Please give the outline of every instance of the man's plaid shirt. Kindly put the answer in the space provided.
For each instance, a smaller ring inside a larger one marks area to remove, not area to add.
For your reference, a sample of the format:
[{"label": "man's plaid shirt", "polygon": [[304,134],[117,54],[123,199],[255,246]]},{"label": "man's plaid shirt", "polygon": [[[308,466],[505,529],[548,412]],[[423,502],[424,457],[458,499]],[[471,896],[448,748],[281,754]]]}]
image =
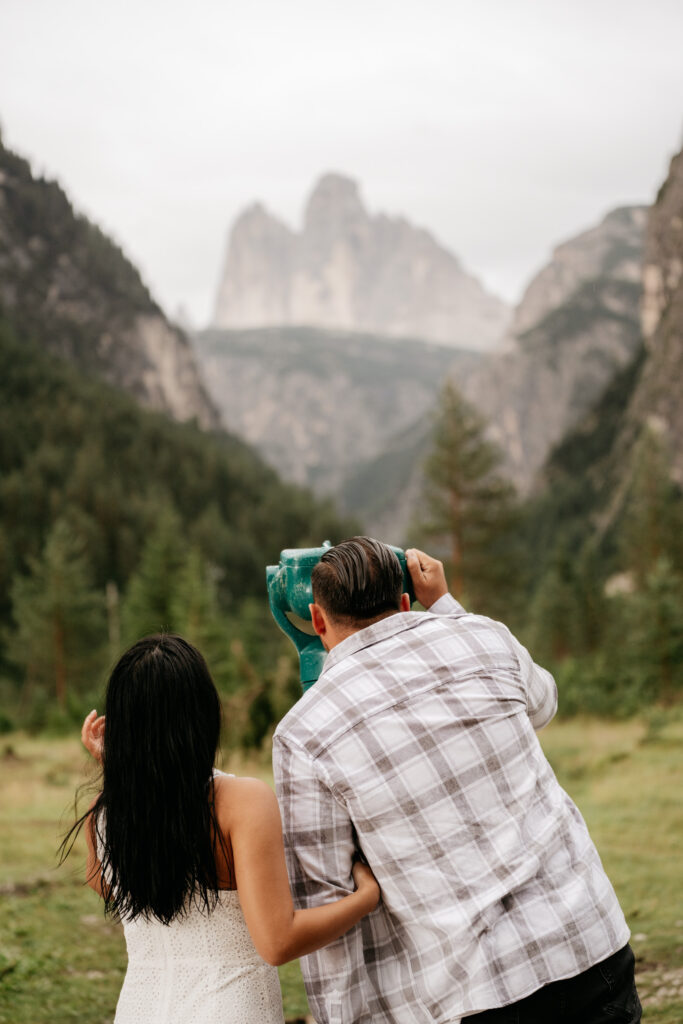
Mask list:
[{"label": "man's plaid shirt", "polygon": [[337,898],[354,888],[349,872],[355,845],[361,847],[382,888],[379,907],[339,940],[301,960],[311,1011],[319,1024],[421,1024],[458,1021],[461,1016],[514,1002],[552,981],[576,975],[627,944],[628,927],[580,813],[557,782],[533,731],[549,722],[556,709],[556,684],[501,623],[466,613],[449,594],[424,613],[396,613],[352,635],[331,650],[320,678],[283,719],[274,736],[274,767],[294,899],[298,907],[311,907]]}]

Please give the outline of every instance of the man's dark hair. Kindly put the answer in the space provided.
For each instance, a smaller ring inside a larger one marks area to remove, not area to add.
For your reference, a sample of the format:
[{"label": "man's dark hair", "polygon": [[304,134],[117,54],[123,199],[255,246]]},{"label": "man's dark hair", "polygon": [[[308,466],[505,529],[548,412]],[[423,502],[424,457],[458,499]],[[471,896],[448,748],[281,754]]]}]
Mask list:
[{"label": "man's dark hair", "polygon": [[387,612],[399,611],[403,586],[403,574],[399,560],[390,547],[372,538],[357,535],[327,550],[312,571],[312,584],[314,600],[324,608],[333,618],[356,622],[374,619]]}]

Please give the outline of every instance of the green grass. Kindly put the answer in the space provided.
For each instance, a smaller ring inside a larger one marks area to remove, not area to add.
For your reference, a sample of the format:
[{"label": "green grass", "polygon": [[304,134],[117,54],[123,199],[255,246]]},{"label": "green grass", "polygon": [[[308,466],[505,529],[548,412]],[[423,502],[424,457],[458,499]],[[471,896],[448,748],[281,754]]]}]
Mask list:
[{"label": "green grass", "polygon": [[[120,928],[105,921],[97,896],[81,883],[85,849],[80,839],[66,866],[56,869],[54,856],[60,829],[70,822],[74,789],[84,778],[87,763],[76,740],[33,738],[15,734],[0,738],[0,1024],[59,1024],[70,1021],[95,1024],[111,1021],[125,969],[125,949]],[[683,835],[683,720],[674,715],[649,727],[645,722],[606,723],[590,720],[553,723],[540,737],[557,775],[583,812],[632,929],[640,990],[648,1020],[656,1024],[679,1024],[683,1017],[683,907],[680,848]],[[280,969],[286,1017],[303,1017],[308,1008],[297,963]],[[267,768],[258,763],[233,762],[227,770],[270,778]]]},{"label": "green grass", "polygon": [[[80,837],[66,865],[57,869],[55,854],[60,836],[73,821],[73,800],[76,787],[92,776],[92,766],[76,739],[29,738],[21,733],[0,737],[0,1014],[0,1024],[59,1024],[73,1020],[86,1024],[111,1022],[127,964],[122,928],[105,920],[99,898],[83,882],[86,846]],[[279,969],[287,1018],[303,1017],[309,1010],[297,961]],[[272,783],[272,775],[257,761],[225,764],[226,770],[263,777]]]},{"label": "green grass", "polygon": [[541,735],[542,743],[559,779],[581,809],[632,930],[631,943],[636,956],[638,985],[647,1021],[662,1024],[679,1024],[683,1019],[683,901],[681,845],[683,838],[683,722],[680,712],[672,711],[668,717],[655,716],[648,722],[605,723],[589,720],[554,723]]}]

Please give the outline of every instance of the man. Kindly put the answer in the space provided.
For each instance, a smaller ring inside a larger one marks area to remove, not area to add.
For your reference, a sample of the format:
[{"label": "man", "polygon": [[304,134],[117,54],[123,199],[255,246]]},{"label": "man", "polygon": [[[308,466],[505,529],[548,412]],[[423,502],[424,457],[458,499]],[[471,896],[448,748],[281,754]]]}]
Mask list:
[{"label": "man", "polygon": [[558,784],[534,734],[556,713],[556,689],[551,674],[538,667],[503,624],[466,612],[448,592],[442,564],[416,549],[406,554],[416,596],[428,612],[411,612],[397,556],[386,545],[360,536],[328,550],[313,571],[312,623],[329,653],[321,677],[282,720],[274,736],[274,768],[295,903],[305,908],[334,898],[350,888],[350,866],[355,847],[361,848],[382,887],[381,905],[343,938],[301,961],[311,1009],[318,1024],[451,1024],[468,1017],[467,1024],[639,1022],[628,927],[579,812]]}]

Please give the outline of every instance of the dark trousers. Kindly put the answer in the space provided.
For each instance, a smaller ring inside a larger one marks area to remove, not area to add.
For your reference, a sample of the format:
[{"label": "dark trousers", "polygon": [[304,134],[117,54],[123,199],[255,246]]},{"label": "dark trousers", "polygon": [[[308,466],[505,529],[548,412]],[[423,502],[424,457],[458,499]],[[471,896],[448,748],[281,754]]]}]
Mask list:
[{"label": "dark trousers", "polygon": [[634,955],[628,944],[621,950],[573,978],[553,982],[511,1005],[481,1012],[463,1019],[463,1024],[636,1024],[641,1021],[641,1006],[636,990],[634,974]]}]

